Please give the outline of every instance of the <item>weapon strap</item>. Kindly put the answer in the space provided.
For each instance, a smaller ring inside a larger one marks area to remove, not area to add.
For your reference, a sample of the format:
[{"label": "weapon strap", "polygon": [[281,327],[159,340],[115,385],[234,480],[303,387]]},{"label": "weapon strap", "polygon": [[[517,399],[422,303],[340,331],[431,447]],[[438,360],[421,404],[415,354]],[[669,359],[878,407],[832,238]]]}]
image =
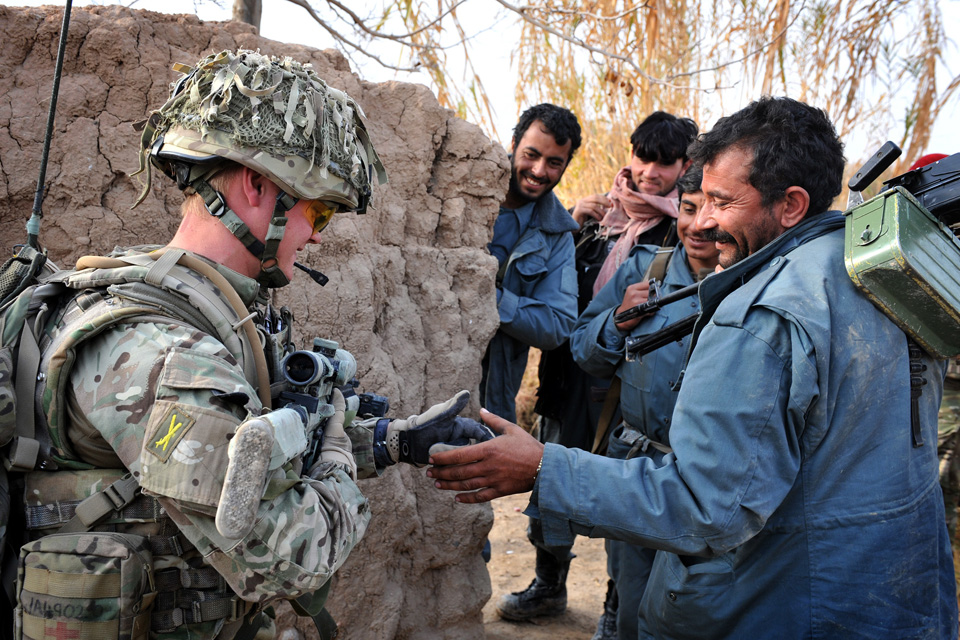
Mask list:
[{"label": "weapon strap", "polygon": [[621,380],[618,376],[614,376],[606,395],[603,408],[598,423],[593,445],[591,451],[592,453],[603,455],[606,453],[609,436],[610,426],[619,403],[621,384]]},{"label": "weapon strap", "polygon": [[[593,445],[591,451],[596,454],[605,454],[609,437],[610,426],[619,403],[621,384],[621,379],[615,375],[606,394],[602,411],[598,421]],[[664,279],[673,254],[674,247],[663,247],[657,251],[653,259],[644,274],[643,281],[647,281],[654,278],[660,282]]]},{"label": "weapon strap", "polygon": [[674,248],[675,247],[664,247],[658,250],[655,255],[653,260],[646,270],[643,280],[647,281],[653,278],[661,282],[663,281],[670,263]]},{"label": "weapon strap", "polygon": [[292,607],[298,615],[309,617],[313,620],[319,634],[320,640],[333,640],[338,637],[339,633],[337,624],[330,613],[324,606],[329,594],[331,583],[329,579],[320,589],[315,592],[303,595],[298,598],[289,600]]},{"label": "weapon strap", "polygon": [[919,399],[922,394],[922,387],[927,384],[926,378],[921,375],[928,368],[922,361],[922,351],[913,339],[907,336],[908,346],[910,381],[911,409],[911,429],[914,448],[923,446],[924,442],[921,429],[919,410]]}]

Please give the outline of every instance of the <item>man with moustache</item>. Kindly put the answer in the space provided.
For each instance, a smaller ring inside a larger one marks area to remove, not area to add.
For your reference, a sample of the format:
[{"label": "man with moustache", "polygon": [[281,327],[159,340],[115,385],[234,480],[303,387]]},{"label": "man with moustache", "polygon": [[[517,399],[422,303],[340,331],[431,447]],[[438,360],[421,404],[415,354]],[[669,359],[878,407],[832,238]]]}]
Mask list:
[{"label": "man with moustache", "polygon": [[854,287],[844,267],[844,218],[827,207],[841,190],[844,159],[838,134],[824,112],[791,99],[765,97],[719,122],[690,149],[691,159],[704,165],[703,192],[707,198],[698,223],[719,248],[721,272],[704,280],[699,293],[702,306],[670,428],[671,452],[659,462],[646,456],[620,462],[538,442],[516,427],[487,413],[483,419],[503,436],[477,446],[431,456],[437,487],[461,491],[456,500],[475,503],[533,488],[528,513],[542,519],[547,542],[564,543],[577,534],[613,538],[658,549],[639,611],[637,637],[769,637],[956,638],[958,630],[954,572],[937,473],[936,420],[942,390],[943,364],[911,345],[902,331]]},{"label": "man with moustache", "polygon": [[495,224],[493,238],[488,247],[499,263],[496,281],[500,325],[483,358],[480,391],[481,405],[515,422],[515,398],[520,386],[530,346],[545,350],[554,349],[567,339],[577,317],[577,280],[574,265],[574,247],[571,232],[579,228],[553,192],[581,141],[581,129],[575,115],[567,109],[546,103],[526,109],[513,131],[510,184]]},{"label": "man with moustache", "polygon": [[[658,111],[645,118],[630,135],[630,163],[619,170],[608,193],[586,196],[576,204],[572,212],[573,218],[581,227],[574,235],[578,291],[578,313],[582,312],[635,245],[673,246],[676,242],[677,194],[676,183],[690,165],[685,152],[699,130],[693,120]],[[539,416],[539,440],[591,451],[597,425],[610,385],[610,376],[596,377],[585,373],[573,360],[568,341],[540,356],[538,399],[534,410]],[[527,536],[537,549],[534,581],[526,589],[503,595],[497,605],[498,613],[508,620],[525,620],[537,616],[561,615],[566,608],[566,578],[573,556],[569,545],[555,546],[545,545],[538,520],[531,519]],[[597,627],[610,629],[615,621],[616,592],[610,581],[605,602],[605,612]],[[616,631],[595,636],[593,640],[604,640]]]},{"label": "man with moustache", "polygon": [[[606,455],[611,458],[624,459],[647,456],[659,463],[671,452],[669,434],[671,415],[677,399],[676,382],[680,376],[689,339],[674,342],[636,360],[626,361],[624,351],[626,338],[649,335],[698,311],[699,303],[696,296],[665,306],[646,316],[616,323],[614,316],[649,300],[649,278],[654,277],[661,281],[662,294],[667,295],[697,282],[713,272],[718,263],[718,251],[714,243],[706,239],[696,222],[705,198],[701,188],[702,168],[694,165],[676,182],[680,204],[676,222],[680,244],[671,250],[642,245],[635,247],[629,257],[581,315],[569,341],[575,363],[591,375],[606,379],[616,376],[621,380],[620,403],[623,421],[611,434]],[[594,640],[637,638],[637,612],[656,553],[654,549],[612,539],[606,541],[608,571],[612,582]]]}]

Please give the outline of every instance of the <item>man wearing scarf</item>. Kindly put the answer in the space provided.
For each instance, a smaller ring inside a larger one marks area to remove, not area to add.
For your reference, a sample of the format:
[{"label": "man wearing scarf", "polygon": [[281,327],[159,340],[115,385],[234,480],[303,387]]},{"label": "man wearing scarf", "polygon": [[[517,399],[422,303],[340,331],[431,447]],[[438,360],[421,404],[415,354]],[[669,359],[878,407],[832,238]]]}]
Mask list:
[{"label": "man wearing scarf", "polygon": [[[618,172],[608,193],[588,196],[580,200],[571,213],[581,228],[575,234],[578,295],[578,314],[583,312],[601,286],[611,277],[636,244],[664,245],[674,243],[678,200],[676,183],[690,165],[685,152],[699,130],[693,120],[658,111],[646,118],[631,134],[631,161]],[[597,423],[610,381],[587,375],[573,362],[568,341],[541,355],[539,399],[535,410],[540,416],[540,441],[591,450]],[[536,577],[528,589],[503,596],[498,603],[498,612],[506,619],[525,620],[535,616],[560,615],[566,608],[566,577],[572,557],[570,546],[553,547],[544,544],[539,520],[531,520],[527,535],[536,548]],[[609,629],[616,615],[612,602],[614,591],[608,586],[608,603],[600,627]],[[598,632],[596,640],[614,636]]]}]

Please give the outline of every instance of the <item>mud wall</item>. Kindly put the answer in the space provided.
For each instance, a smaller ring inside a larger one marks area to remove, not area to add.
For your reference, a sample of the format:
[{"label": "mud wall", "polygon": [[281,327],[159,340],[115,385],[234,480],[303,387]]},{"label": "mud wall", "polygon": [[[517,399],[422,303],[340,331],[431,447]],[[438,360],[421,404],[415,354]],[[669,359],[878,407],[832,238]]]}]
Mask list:
[{"label": "mud wall", "polygon": [[[208,53],[241,47],[311,62],[321,77],[354,97],[367,114],[370,134],[389,173],[390,183],[374,190],[374,207],[365,216],[337,215],[318,247],[308,248],[301,259],[330,276],[330,283],[321,290],[302,273],[275,297],[294,311],[301,337],[318,335],[335,339],[357,357],[362,388],[389,396],[393,415],[407,416],[464,388],[477,391],[482,351],[497,326],[494,285],[495,261],[484,251],[507,180],[507,155],[476,127],[456,118],[423,86],[400,83],[367,84],[353,74],[341,54],[265,40],[249,24],[204,23],[192,15],[169,15],[110,6],[73,9],[48,174],[41,241],[60,266],[70,265],[81,255],[107,252],[115,246],[166,242],[177,228],[181,195],[166,178],[156,177],[144,204],[129,211],[141,187],[136,179],[138,133],[131,126],[166,99],[175,61],[190,64]],[[489,579],[479,552],[493,519],[489,507],[455,505],[451,495],[437,492],[418,469],[393,467],[378,479],[361,482],[374,507],[373,525],[335,580],[329,605],[347,639],[430,638],[483,638],[480,609],[490,595]],[[24,224],[32,209],[62,16],[60,7],[23,8],[0,5],[0,213],[0,247],[24,241]],[[309,623],[283,609],[280,622],[288,638],[311,633]]]}]

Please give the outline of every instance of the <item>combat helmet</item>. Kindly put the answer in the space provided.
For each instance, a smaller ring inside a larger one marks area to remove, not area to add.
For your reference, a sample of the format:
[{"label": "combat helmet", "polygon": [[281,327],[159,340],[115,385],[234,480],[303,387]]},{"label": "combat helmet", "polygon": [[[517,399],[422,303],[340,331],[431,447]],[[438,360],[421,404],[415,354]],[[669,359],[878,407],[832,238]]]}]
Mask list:
[{"label": "combat helmet", "polygon": [[[210,214],[218,218],[261,262],[260,283],[268,287],[279,287],[290,283],[277,264],[276,253],[284,233],[285,215],[300,199],[323,201],[331,212],[344,209],[364,213],[369,203],[374,175],[380,184],[386,181],[385,170],[367,134],[361,108],[345,93],[328,86],[311,68],[288,57],[272,58],[251,50],[211,54],[192,67],[178,64],[173,67],[184,75],[173,84],[170,99],[150,116],[141,135],[140,173],[146,171],[146,184],[134,207],[141,203],[149,190],[152,165],[174,180],[187,195],[200,194]],[[211,187],[209,180],[232,161],[268,177],[281,189],[264,243],[255,237],[241,219],[229,208],[223,195]]]}]

